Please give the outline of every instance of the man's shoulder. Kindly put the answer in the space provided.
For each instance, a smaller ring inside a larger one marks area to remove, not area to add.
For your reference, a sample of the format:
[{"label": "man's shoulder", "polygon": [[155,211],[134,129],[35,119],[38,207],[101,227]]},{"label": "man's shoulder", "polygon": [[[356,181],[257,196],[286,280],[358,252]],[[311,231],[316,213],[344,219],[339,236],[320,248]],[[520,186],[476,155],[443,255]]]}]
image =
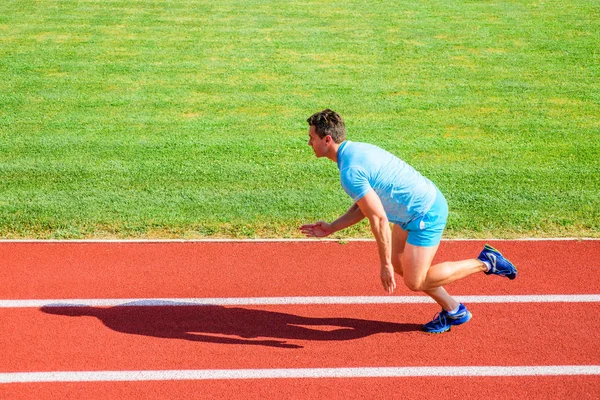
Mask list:
[{"label": "man's shoulder", "polygon": [[359,142],[347,142],[341,157],[342,161],[339,168],[359,165],[368,166],[388,156],[390,154],[378,146],[369,143]]},{"label": "man's shoulder", "polygon": [[374,148],[379,148],[379,147],[373,144],[364,142],[351,141],[347,140],[346,142],[345,140],[346,146],[347,148],[357,150],[355,149]]},{"label": "man's shoulder", "polygon": [[376,145],[371,143],[361,142],[348,142],[347,147],[350,153],[358,153],[363,154],[368,156],[373,154],[377,155],[381,154],[388,153],[386,150]]}]

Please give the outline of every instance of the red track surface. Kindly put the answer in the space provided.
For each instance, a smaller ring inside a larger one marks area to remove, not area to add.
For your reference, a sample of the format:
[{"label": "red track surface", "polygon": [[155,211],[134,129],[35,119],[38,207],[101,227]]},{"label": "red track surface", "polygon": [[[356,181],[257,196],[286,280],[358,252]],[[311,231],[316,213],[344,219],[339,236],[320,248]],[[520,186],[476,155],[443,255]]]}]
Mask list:
[{"label": "red track surface", "polygon": [[[468,305],[474,319],[444,335],[426,335],[418,329],[439,310],[435,304],[229,306],[41,308],[0,308],[0,372],[61,371],[229,369],[418,366],[503,366],[600,365],[600,303],[496,303]],[[0,299],[144,298],[314,296],[381,296],[375,242],[353,242],[343,245],[330,242],[143,243],[0,243]],[[410,378],[269,379],[250,380],[0,384],[0,399],[79,398],[135,399],[158,398],[308,398],[599,398],[599,376],[589,376]],[[446,287],[454,295],[559,294],[598,294],[600,282],[597,272],[600,249],[600,241],[512,241],[492,243],[520,268],[516,281],[478,274]],[[484,242],[451,241],[442,243],[437,261],[476,257]],[[397,295],[415,295],[400,285]]]}]

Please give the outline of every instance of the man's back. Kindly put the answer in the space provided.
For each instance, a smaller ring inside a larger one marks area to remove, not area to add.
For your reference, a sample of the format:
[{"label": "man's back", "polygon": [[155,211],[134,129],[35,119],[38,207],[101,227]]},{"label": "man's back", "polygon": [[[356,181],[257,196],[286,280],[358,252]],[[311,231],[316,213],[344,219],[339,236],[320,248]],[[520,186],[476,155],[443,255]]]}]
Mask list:
[{"label": "man's back", "polygon": [[435,185],[404,161],[392,154],[372,144],[348,141],[344,141],[338,151],[338,165],[342,187],[356,202],[372,189],[378,194],[390,221],[403,226],[415,218],[427,212],[435,200],[436,194],[436,189]]}]

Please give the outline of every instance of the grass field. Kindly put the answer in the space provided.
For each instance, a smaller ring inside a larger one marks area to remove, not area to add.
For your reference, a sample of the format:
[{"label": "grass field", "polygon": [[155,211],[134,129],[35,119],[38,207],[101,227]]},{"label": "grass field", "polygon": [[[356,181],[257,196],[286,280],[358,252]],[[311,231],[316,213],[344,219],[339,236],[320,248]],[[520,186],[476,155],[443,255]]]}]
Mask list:
[{"label": "grass field", "polygon": [[[307,116],[329,106],[345,117],[349,139],[376,143],[406,160],[435,182],[448,197],[451,211],[446,237],[600,237],[600,2],[587,0],[565,1],[333,1],[69,0],[5,0],[0,3],[0,238],[99,238],[296,237],[299,223],[335,218],[351,204],[340,186],[334,162],[315,158],[307,143]],[[370,236],[365,221],[339,236]]]}]

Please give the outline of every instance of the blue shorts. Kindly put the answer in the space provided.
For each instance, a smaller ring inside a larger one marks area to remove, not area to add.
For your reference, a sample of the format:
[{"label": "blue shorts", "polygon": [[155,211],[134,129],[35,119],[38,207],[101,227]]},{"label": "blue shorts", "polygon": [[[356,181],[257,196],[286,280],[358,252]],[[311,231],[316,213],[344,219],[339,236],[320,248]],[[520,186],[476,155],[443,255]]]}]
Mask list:
[{"label": "blue shorts", "polygon": [[423,215],[416,218],[408,223],[403,229],[408,231],[407,243],[417,246],[430,247],[438,245],[440,241],[447,222],[448,212],[448,207],[446,199],[438,189],[436,198],[430,210]]}]

